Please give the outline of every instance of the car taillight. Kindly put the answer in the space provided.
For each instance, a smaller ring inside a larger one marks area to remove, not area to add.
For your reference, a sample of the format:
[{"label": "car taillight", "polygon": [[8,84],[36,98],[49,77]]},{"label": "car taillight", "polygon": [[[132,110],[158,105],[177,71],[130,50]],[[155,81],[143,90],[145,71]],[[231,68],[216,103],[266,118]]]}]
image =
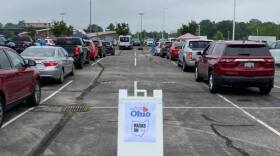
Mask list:
[{"label": "car taillight", "polygon": [[265,59],[265,62],[268,63],[274,63],[276,61],[272,58],[270,59]]},{"label": "car taillight", "polygon": [[74,51],[74,55],[76,58],[79,54],[79,48],[77,47],[75,47]]},{"label": "car taillight", "polygon": [[45,67],[54,67],[58,65],[58,62],[54,61],[44,61],[46,62],[42,62]]},{"label": "car taillight", "polygon": [[192,52],[188,52],[187,54],[187,58],[188,60],[192,60]]}]

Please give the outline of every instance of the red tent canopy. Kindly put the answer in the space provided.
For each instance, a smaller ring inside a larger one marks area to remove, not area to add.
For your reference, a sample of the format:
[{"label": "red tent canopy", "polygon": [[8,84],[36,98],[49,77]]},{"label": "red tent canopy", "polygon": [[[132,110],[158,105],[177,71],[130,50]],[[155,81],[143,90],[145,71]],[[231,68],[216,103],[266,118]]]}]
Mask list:
[{"label": "red tent canopy", "polygon": [[193,35],[189,33],[187,33],[177,38],[180,40],[194,39],[200,39],[200,37]]}]

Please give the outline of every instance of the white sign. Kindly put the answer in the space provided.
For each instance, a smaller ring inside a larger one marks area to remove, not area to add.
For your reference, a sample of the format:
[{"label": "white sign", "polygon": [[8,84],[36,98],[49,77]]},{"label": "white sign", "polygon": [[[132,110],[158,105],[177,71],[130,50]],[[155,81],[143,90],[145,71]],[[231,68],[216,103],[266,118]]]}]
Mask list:
[{"label": "white sign", "polygon": [[[162,90],[154,90],[153,97],[148,97],[146,90],[138,90],[136,83],[135,91],[135,95],[131,97],[127,95],[127,90],[119,90],[119,101],[118,124],[118,156],[163,156],[163,123],[162,100]],[[138,93],[144,93],[144,96],[137,96]]]},{"label": "white sign", "polygon": [[156,104],[151,101],[147,100],[148,101],[140,101],[134,100],[136,101],[128,101],[124,103],[125,107],[125,120],[124,135],[125,133],[124,141],[129,142],[155,142],[156,140],[156,112],[155,107],[156,109]]}]

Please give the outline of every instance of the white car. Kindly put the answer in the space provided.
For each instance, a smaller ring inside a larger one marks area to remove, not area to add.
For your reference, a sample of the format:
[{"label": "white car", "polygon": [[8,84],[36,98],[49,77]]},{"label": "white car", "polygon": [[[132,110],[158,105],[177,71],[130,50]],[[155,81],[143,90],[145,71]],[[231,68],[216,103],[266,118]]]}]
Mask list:
[{"label": "white car", "polygon": [[55,46],[55,44],[53,40],[51,39],[45,39],[45,41],[46,45],[51,46]]},{"label": "white car", "polygon": [[270,52],[272,56],[273,56],[275,60],[275,64],[278,65],[280,65],[280,41],[277,41],[273,43],[270,45]]},{"label": "white car", "polygon": [[132,39],[130,35],[122,36],[123,35],[119,36],[119,48],[120,50],[125,49],[131,49],[129,50],[133,49]]},{"label": "white car", "polygon": [[146,42],[146,46],[152,46],[154,41],[154,39],[147,39]]}]

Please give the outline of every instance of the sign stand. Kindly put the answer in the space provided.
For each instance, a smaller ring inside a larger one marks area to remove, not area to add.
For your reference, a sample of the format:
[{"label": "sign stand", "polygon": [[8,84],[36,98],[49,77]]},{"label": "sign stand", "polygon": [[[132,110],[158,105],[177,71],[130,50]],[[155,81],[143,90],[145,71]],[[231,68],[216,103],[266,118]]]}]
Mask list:
[{"label": "sign stand", "polygon": [[[162,90],[153,90],[153,97],[149,97],[146,90],[138,90],[137,86],[137,82],[134,82],[134,96],[128,96],[128,90],[119,90],[119,101],[118,124],[118,156],[163,156],[163,122],[162,99]],[[144,96],[137,96],[140,94],[144,94]]]}]

